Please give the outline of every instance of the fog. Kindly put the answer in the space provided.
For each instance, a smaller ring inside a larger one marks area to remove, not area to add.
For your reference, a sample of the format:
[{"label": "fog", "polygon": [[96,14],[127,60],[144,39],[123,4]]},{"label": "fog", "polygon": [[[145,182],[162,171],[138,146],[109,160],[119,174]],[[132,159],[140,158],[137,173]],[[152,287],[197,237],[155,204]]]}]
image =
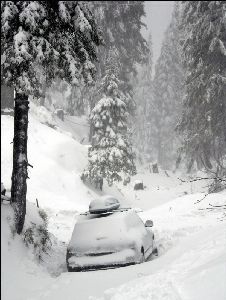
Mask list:
[{"label": "fog", "polygon": [[173,9],[174,1],[145,1],[145,8],[146,16],[143,22],[147,25],[147,29],[143,29],[143,35],[144,35],[146,39],[150,31],[152,35],[153,47],[153,59],[154,65],[160,54],[161,48],[161,44],[163,40],[164,34],[165,31],[170,22]]}]

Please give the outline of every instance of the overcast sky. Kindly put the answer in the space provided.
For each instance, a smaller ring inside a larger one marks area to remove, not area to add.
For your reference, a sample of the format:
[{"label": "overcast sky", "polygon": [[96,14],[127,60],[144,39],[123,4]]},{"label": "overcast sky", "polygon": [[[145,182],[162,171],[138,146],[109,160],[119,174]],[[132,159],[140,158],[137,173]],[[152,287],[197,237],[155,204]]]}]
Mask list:
[{"label": "overcast sky", "polygon": [[166,29],[170,22],[174,3],[174,1],[145,1],[145,5],[146,17],[144,21],[148,27],[149,28],[143,30],[143,35],[147,38],[149,32],[150,30],[152,35],[153,49],[153,62],[155,63],[157,59],[160,54],[161,49],[161,45],[164,35],[164,33]]}]

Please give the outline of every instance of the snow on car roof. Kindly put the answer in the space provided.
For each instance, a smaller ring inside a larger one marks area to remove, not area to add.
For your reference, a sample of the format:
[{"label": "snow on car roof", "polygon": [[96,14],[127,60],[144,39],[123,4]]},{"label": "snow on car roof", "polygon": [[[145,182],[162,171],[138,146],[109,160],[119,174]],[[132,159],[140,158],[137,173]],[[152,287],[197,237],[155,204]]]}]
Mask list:
[{"label": "snow on car roof", "polygon": [[71,240],[69,244],[69,248],[85,249],[89,249],[91,247],[95,248],[98,244],[102,243],[115,244],[124,243],[127,241],[134,240],[142,234],[145,229],[144,224],[134,211],[135,210],[129,209],[131,210],[115,212],[111,214],[97,215],[90,214],[81,216],[75,226],[74,229]]},{"label": "snow on car roof", "polygon": [[99,213],[104,212],[111,211],[120,207],[120,202],[114,197],[110,195],[106,195],[91,201],[90,206],[89,204],[89,209],[90,213]]}]

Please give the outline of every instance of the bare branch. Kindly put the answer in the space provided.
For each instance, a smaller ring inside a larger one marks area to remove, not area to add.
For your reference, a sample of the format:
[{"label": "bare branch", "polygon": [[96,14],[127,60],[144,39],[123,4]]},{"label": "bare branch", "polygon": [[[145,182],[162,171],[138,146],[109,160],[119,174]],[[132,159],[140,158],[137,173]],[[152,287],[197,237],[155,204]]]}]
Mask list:
[{"label": "bare branch", "polygon": [[193,182],[203,180],[217,180],[221,182],[226,182],[226,179],[223,179],[219,177],[199,177],[195,178],[191,180],[184,180],[180,178],[176,178],[178,179],[182,182],[184,183],[189,182]]}]

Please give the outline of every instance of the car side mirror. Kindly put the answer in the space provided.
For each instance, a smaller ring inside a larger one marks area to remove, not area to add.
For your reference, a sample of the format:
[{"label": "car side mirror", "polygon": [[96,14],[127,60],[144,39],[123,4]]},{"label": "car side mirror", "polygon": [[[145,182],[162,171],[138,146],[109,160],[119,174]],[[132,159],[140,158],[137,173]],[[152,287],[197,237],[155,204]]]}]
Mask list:
[{"label": "car side mirror", "polygon": [[145,227],[153,227],[153,221],[151,220],[146,220],[145,225]]}]

